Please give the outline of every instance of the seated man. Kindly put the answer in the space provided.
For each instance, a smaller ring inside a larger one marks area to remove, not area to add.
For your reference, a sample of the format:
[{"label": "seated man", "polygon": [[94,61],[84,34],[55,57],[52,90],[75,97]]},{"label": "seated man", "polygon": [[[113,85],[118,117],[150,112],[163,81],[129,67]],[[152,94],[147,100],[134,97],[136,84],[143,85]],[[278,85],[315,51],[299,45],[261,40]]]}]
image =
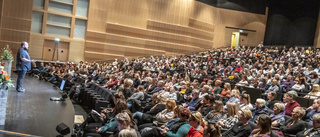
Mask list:
[{"label": "seated man", "polygon": [[199,90],[194,89],[192,92],[192,98],[190,102],[188,104],[184,103],[183,106],[186,107],[191,111],[196,111],[200,106],[201,99],[199,97]]},{"label": "seated man", "polygon": [[297,137],[320,137],[320,114],[317,114],[313,115],[313,124],[312,128],[308,129],[304,131],[302,131],[298,133],[297,132]]}]

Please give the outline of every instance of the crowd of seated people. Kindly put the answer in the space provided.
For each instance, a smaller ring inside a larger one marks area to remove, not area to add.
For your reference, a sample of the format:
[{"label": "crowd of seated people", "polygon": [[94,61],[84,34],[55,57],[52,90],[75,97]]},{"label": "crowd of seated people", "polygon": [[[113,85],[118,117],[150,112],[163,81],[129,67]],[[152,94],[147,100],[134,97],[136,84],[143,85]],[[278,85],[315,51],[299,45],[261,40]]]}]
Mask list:
[{"label": "crowd of seated people", "polygon": [[[320,103],[318,99],[320,94],[319,80],[320,68],[320,50],[310,48],[288,48],[284,47],[278,48],[269,47],[265,48],[240,47],[236,49],[213,49],[192,55],[145,57],[135,58],[130,61],[128,59],[116,60],[111,63],[87,63],[82,62],[78,64],[66,63],[61,65],[49,63],[32,70],[31,74],[57,85],[63,80],[69,81],[68,90],[70,97],[83,104],[82,96],[86,91],[82,88],[89,88],[93,85],[97,85],[105,89],[112,94],[111,107],[98,110],[103,121],[87,120],[80,126],[84,132],[83,136],[117,136],[170,137],[196,137],[205,136],[209,137],[236,136],[264,137],[289,136],[293,135],[314,137],[320,135]],[[314,103],[310,106],[300,106],[300,99]],[[75,79],[84,79],[83,83],[77,84]],[[254,90],[254,92],[245,91],[248,89]]]}]

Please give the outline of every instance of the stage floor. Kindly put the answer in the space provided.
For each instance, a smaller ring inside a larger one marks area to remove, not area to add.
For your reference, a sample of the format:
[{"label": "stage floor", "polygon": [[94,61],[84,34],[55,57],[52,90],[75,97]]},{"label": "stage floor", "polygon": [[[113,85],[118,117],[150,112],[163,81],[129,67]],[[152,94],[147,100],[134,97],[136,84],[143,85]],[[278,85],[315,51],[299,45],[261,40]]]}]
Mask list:
[{"label": "stage floor", "polygon": [[[6,131],[10,131],[38,136],[51,137],[55,137],[58,133],[55,128],[58,124],[63,123],[69,126],[71,131],[74,121],[74,108],[72,103],[69,98],[63,102],[54,102],[49,100],[50,97],[60,97],[59,90],[58,88],[54,88],[52,84],[48,82],[41,81],[37,79],[30,76],[26,76],[24,80],[23,87],[27,90],[24,93],[16,92],[15,88],[11,88],[9,91],[6,115],[5,125],[2,127],[0,127],[0,131],[2,129]],[[11,135],[5,134],[0,132],[0,137],[11,137],[16,135]],[[12,78],[14,82],[16,82],[17,74],[12,72]]]}]

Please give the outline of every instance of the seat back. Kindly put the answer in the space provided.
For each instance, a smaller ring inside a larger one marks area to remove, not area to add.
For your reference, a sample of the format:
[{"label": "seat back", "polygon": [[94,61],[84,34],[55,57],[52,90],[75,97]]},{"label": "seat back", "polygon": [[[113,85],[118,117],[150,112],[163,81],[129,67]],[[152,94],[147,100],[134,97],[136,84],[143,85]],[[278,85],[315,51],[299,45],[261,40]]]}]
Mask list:
[{"label": "seat back", "polygon": [[296,99],[297,103],[299,103],[301,107],[307,107],[305,108],[309,107],[308,104],[308,102],[309,100],[303,97],[298,96]]},{"label": "seat back", "polygon": [[262,91],[263,90],[254,88],[246,87],[245,88],[246,93],[250,95],[251,100],[252,104],[255,104],[256,100],[256,99],[261,98]]}]

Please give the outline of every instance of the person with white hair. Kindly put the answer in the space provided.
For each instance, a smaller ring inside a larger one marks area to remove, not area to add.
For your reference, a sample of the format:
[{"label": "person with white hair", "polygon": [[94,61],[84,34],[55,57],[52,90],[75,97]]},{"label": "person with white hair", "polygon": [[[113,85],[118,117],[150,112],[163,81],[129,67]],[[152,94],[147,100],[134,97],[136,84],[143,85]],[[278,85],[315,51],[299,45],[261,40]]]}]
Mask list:
[{"label": "person with white hair", "polygon": [[255,109],[250,110],[252,111],[252,119],[251,117],[250,121],[255,122],[256,122],[257,119],[260,114],[265,114],[269,115],[271,111],[266,107],[266,101],[264,99],[260,98],[258,98],[255,103]]}]

